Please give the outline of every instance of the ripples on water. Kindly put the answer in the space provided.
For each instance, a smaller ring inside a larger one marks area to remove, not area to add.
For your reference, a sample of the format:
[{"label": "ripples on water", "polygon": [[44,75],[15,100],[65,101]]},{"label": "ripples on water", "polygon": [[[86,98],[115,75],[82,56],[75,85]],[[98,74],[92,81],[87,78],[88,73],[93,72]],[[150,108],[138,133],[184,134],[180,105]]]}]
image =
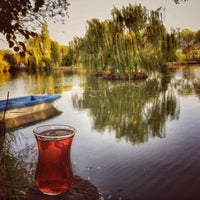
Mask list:
[{"label": "ripples on water", "polygon": [[[72,160],[74,173],[85,179],[89,179],[99,190],[103,195],[105,199],[146,200],[174,200],[195,200],[200,199],[200,147],[199,143],[200,139],[200,96],[198,92],[194,90],[193,84],[193,80],[198,79],[200,72],[199,66],[193,67],[181,67],[173,71],[171,79],[159,80],[152,80],[147,83],[141,82],[133,83],[109,82],[77,75],[66,74],[62,72],[57,72],[50,76],[44,75],[24,75],[11,78],[7,74],[1,79],[0,92],[0,97],[5,98],[8,89],[12,95],[19,96],[31,93],[41,93],[45,92],[60,93],[63,97],[57,101],[55,105],[58,109],[64,111],[61,115],[56,117],[18,130],[13,132],[13,138],[17,138],[19,134],[23,134],[24,139],[13,139],[15,146],[14,157],[19,158],[16,163],[20,162],[22,167],[28,170],[32,169],[32,175],[34,170],[35,164],[31,158],[36,157],[37,152],[32,131],[35,127],[42,124],[57,123],[67,123],[79,130],[74,139],[72,147]],[[30,165],[22,165],[28,161]],[[44,85],[44,79],[47,80]]]}]

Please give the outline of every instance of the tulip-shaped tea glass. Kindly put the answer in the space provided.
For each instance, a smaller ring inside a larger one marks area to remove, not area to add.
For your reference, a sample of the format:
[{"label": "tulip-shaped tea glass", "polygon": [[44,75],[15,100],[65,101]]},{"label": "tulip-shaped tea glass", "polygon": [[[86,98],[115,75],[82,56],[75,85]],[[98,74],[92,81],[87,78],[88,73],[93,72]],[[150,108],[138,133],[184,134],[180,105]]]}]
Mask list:
[{"label": "tulip-shaped tea glass", "polygon": [[38,148],[38,162],[36,171],[35,175],[35,179],[36,185],[41,192],[45,194],[52,195],[56,195],[67,191],[71,184],[72,183],[73,175],[70,158],[70,152],[72,141],[76,131],[73,127],[66,125],[61,125],[54,124],[48,125],[40,126],[34,129],[33,132],[35,136],[37,142]]}]

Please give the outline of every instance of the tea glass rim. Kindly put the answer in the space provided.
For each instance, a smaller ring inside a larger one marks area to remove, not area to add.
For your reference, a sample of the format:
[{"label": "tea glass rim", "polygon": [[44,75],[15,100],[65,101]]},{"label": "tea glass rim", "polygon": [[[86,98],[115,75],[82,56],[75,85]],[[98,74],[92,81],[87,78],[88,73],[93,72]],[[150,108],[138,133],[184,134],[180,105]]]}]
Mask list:
[{"label": "tea glass rim", "polygon": [[[41,125],[34,128],[33,131],[34,135],[37,137],[49,139],[64,139],[69,138],[74,136],[77,131],[73,126],[66,124],[47,124],[45,125]],[[65,130],[70,130],[71,132],[67,134],[63,135],[45,135],[41,134],[45,131],[50,130],[56,130],[58,129],[61,128]],[[48,127],[52,127],[53,128],[49,128],[48,130]],[[47,129],[43,129],[46,127]]]}]

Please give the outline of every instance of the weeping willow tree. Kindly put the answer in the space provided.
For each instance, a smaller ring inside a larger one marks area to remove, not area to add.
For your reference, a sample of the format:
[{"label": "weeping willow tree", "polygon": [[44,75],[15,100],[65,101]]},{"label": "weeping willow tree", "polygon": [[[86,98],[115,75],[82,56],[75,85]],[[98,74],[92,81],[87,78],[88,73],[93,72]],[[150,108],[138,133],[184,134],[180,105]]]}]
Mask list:
[{"label": "weeping willow tree", "polygon": [[38,35],[37,37],[29,39],[27,46],[28,58],[28,62],[27,64],[31,66],[32,69],[37,70],[40,68],[48,67],[49,69],[50,65],[51,51],[51,40],[49,36],[49,33],[47,25],[44,24],[42,27],[41,35]]},{"label": "weeping willow tree", "polygon": [[31,69],[31,70],[36,71],[42,71],[43,69],[48,70],[52,70],[50,69],[54,66],[59,66],[62,62],[62,58],[66,57],[67,52],[63,51],[64,47],[61,48],[61,47],[58,42],[54,41],[52,41],[49,35],[49,33],[48,28],[46,24],[43,24],[41,34],[37,36],[26,41],[26,52],[27,52],[24,57],[21,57],[19,53],[15,53],[15,57],[19,57],[17,64],[23,63]]},{"label": "weeping willow tree", "polygon": [[150,11],[140,5],[135,5],[129,4],[129,5],[120,9],[115,6],[111,12],[112,19],[110,20],[101,21],[95,18],[87,22],[87,29],[84,37],[75,39],[79,41],[79,58],[82,64],[94,72],[99,73],[111,78],[122,78],[129,79],[136,78],[138,73],[142,74],[142,78],[146,78],[146,75],[156,71],[161,72],[166,72],[165,63],[167,61],[165,53],[167,48],[170,53],[172,45],[167,43],[172,42],[173,44],[174,40],[168,40],[172,36],[166,30],[162,22],[162,9],[160,8],[154,11]]}]

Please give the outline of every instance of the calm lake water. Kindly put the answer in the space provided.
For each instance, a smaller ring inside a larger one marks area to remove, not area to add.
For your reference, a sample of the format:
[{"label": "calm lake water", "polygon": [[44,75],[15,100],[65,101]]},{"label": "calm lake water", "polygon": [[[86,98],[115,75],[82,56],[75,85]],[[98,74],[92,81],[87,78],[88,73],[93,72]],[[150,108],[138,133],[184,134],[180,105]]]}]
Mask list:
[{"label": "calm lake water", "polygon": [[74,139],[71,152],[74,174],[91,181],[98,189],[104,199],[117,200],[196,200],[200,198],[200,91],[194,89],[192,82],[200,77],[200,66],[183,66],[172,70],[171,76],[163,79],[154,79],[143,82],[112,82],[98,79],[78,74],[71,74],[67,72],[57,71],[49,75],[32,75],[24,73],[14,74],[0,74],[0,99],[5,99],[9,90],[11,97],[49,92],[61,94],[61,98],[55,102],[55,107],[63,113],[58,116],[6,133],[6,140],[4,146],[4,163],[10,171],[10,177],[4,177],[8,180],[12,179],[10,183],[18,185],[26,185],[34,182],[34,174],[37,158],[37,146],[32,131],[37,125],[55,123],[68,124],[75,127],[78,131]]}]

